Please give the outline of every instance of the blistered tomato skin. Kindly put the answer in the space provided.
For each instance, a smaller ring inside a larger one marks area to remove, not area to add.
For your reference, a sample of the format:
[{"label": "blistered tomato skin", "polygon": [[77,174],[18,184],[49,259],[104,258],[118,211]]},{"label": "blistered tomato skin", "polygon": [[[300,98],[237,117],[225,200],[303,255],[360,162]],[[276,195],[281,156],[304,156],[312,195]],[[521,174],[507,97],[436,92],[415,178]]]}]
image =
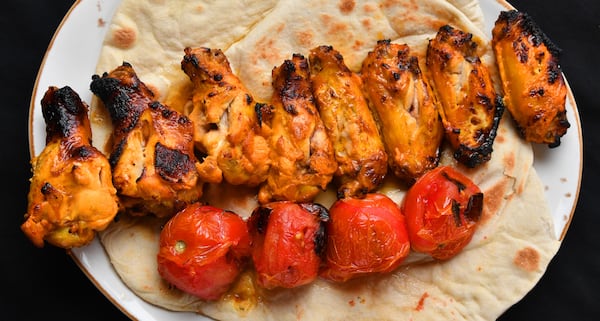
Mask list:
[{"label": "blistered tomato skin", "polygon": [[166,223],[160,234],[160,246],[157,258],[159,275],[181,290],[205,300],[217,300],[228,290],[230,285],[234,282],[250,255],[250,238],[245,221],[235,213],[217,208],[196,203],[190,205],[178,213]]},{"label": "blistered tomato skin", "polygon": [[410,251],[410,245],[404,216],[396,203],[384,194],[372,193],[361,199],[355,198],[346,198],[336,201],[329,210],[330,219],[326,224],[326,228],[328,239],[325,258],[325,267],[320,274],[324,278],[338,282],[342,282],[372,273],[385,273],[390,272],[397,268],[408,255]]},{"label": "blistered tomato skin", "polygon": [[328,212],[326,208],[316,204],[281,201],[266,204],[255,209],[248,221],[248,227],[253,241],[252,248],[252,258],[257,274],[257,281],[260,286],[269,289],[280,287],[285,288],[292,288],[310,283],[317,277],[325,242],[325,232],[324,223],[328,218]]},{"label": "blistered tomato skin", "polygon": [[406,216],[409,235],[412,248],[416,251],[426,253],[437,259],[443,260],[450,259],[461,251],[471,240],[482,212],[483,204],[483,195],[479,187],[467,177],[451,167],[441,166],[423,175],[408,191],[403,201],[403,211]]}]

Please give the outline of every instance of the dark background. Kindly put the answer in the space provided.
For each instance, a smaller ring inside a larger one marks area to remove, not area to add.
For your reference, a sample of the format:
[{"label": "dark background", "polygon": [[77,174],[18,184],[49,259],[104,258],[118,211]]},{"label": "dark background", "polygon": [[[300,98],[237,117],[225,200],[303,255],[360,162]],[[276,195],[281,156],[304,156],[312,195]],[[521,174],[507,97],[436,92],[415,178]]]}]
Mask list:
[{"label": "dark background", "polygon": [[[35,248],[19,229],[26,209],[26,197],[29,187],[28,109],[35,79],[44,54],[54,32],[73,2],[64,0],[40,1],[3,1],[0,17],[2,97],[7,99],[3,105],[0,129],[6,152],[0,152],[3,190],[0,194],[4,220],[0,225],[0,284],[3,294],[0,303],[0,320],[129,320],[92,283],[64,250],[48,246],[42,249]],[[527,296],[507,311],[499,320],[505,321],[520,320],[598,320],[600,316],[600,220],[594,199],[600,193],[598,188],[600,157],[600,119],[598,109],[600,90],[600,62],[598,58],[600,51],[600,0],[578,0],[516,0],[511,2],[516,8],[529,13],[555,43],[563,49],[561,64],[575,97],[582,122],[584,141],[584,158],[583,179],[577,208],[568,232],[558,253],[548,267],[546,274]]]}]

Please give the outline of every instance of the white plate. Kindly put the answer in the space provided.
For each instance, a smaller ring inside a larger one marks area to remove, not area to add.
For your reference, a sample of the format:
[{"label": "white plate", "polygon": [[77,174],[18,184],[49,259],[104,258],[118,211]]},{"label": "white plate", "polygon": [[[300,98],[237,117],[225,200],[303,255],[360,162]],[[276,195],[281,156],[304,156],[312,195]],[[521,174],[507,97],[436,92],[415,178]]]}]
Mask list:
[{"label": "white plate", "polygon": [[[120,1],[77,1],[67,14],[57,30],[44,58],[35,85],[31,100],[29,138],[31,155],[39,155],[45,144],[45,122],[41,113],[40,99],[50,85],[61,87],[69,84],[87,102],[92,101],[89,86],[108,25]],[[534,165],[546,187],[546,197],[549,203],[555,224],[555,232],[558,239],[563,239],[575,210],[581,182],[583,149],[581,123],[572,93],[570,88],[567,103],[567,116],[572,126],[562,138],[560,147],[551,150],[544,145],[534,147],[535,157]],[[193,320],[197,321],[210,320],[194,313],[170,312],[146,303],[127,288],[114,271],[98,239],[86,247],[72,250],[72,256],[82,270],[98,288],[122,311],[132,319],[148,321],[168,320]],[[499,0],[482,0],[481,4],[489,33],[500,11],[512,8],[509,3]]]}]

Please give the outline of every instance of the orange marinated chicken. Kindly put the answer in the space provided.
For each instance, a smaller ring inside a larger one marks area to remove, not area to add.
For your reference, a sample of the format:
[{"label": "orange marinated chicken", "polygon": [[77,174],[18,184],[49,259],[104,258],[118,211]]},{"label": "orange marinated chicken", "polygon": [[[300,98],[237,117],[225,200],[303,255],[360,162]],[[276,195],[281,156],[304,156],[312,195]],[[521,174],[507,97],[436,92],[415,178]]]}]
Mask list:
[{"label": "orange marinated chicken", "polygon": [[492,44],[500,74],[506,107],[516,122],[524,139],[534,143],[547,144],[551,147],[560,146],[560,138],[565,134],[570,125],[567,119],[565,106],[567,89],[559,63],[560,49],[542,32],[528,14],[512,10],[501,12],[492,31]]},{"label": "orange marinated chicken", "polygon": [[199,171],[204,180],[216,183],[220,182],[224,178],[229,184],[238,185],[256,186],[265,181],[270,165],[268,141],[265,137],[269,131],[262,123],[262,112],[269,112],[271,108],[256,102],[237,76],[233,74],[228,60],[221,50],[205,48],[186,48],[184,57],[181,63],[183,69],[193,83],[193,109],[189,115],[196,128],[194,139],[197,147],[201,152],[207,155],[200,166]]},{"label": "orange marinated chicken", "polygon": [[332,144],[328,136],[315,104],[315,100],[311,90],[308,60],[302,55],[294,54],[291,60],[286,60],[272,71],[274,92],[271,103],[273,108],[271,117],[268,121],[272,131],[270,138],[272,164],[267,179],[260,188],[258,198],[259,202],[263,204],[278,200],[285,200],[301,202],[307,202],[313,200],[319,192],[325,189],[337,168]]},{"label": "orange marinated chicken", "polygon": [[454,156],[458,161],[471,168],[488,161],[491,157],[498,126],[504,110],[501,96],[496,93],[490,74],[487,68],[481,61],[477,53],[477,44],[472,38],[472,34],[463,32],[446,24],[439,29],[435,38],[430,40],[427,51],[426,63],[433,86],[441,105],[440,113],[446,136],[454,151]]},{"label": "orange marinated chicken", "polygon": [[88,244],[94,239],[96,232],[104,230],[112,221],[119,209],[118,199],[112,182],[111,169],[108,160],[101,152],[91,145],[92,140],[90,124],[88,117],[88,106],[82,101],[77,93],[67,86],[62,88],[49,87],[41,101],[42,111],[46,124],[46,145],[40,154],[31,161],[33,175],[30,181],[30,190],[28,196],[28,205],[25,222],[21,225],[21,229],[36,246],[43,247],[45,241],[58,247],[65,248],[81,247]]},{"label": "orange marinated chicken", "polygon": [[439,118],[437,102],[421,70],[416,56],[411,56],[409,47],[404,44],[395,44],[387,40],[379,40],[373,51],[369,52],[362,65],[361,72],[364,89],[367,98],[372,107],[376,112],[381,125],[384,144],[388,155],[388,162],[395,175],[410,184],[423,174],[437,166],[439,159],[439,151],[443,135],[443,129]]},{"label": "orange marinated chicken", "polygon": [[170,216],[186,205],[198,200],[202,193],[202,182],[195,167],[199,164],[194,154],[193,123],[185,116],[154,100],[154,95],[137,76],[132,66],[125,62],[114,70],[101,76],[95,75],[90,86],[93,93],[100,98],[110,114],[114,128],[111,136],[112,146],[109,159],[113,170],[113,181],[123,206],[133,215],[145,215],[151,213],[159,217]]},{"label": "orange marinated chicken", "polygon": [[362,83],[360,77],[348,69],[341,54],[330,46],[319,46],[311,51],[309,57],[312,86],[321,118],[332,142],[338,167],[335,176],[339,179],[338,198],[351,197],[361,197],[377,188],[387,173],[387,155],[375,121],[362,91]]}]

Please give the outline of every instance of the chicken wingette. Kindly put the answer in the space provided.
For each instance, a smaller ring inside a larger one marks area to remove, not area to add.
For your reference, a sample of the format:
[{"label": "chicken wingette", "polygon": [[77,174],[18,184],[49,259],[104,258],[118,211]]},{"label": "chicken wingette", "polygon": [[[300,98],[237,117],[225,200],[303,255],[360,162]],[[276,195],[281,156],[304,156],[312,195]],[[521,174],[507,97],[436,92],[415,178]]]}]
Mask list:
[{"label": "chicken wingette", "polygon": [[439,161],[439,151],[443,135],[443,129],[439,117],[437,103],[430,87],[427,83],[421,70],[416,56],[411,56],[408,45],[392,43],[388,40],[379,40],[373,51],[369,52],[361,67],[361,75],[366,96],[378,116],[380,122],[384,144],[388,155],[388,163],[396,176],[410,184],[423,174],[436,167]]},{"label": "chicken wingette", "polygon": [[32,175],[28,197],[28,208],[21,229],[36,246],[43,247],[45,241],[58,247],[65,248],[81,247],[88,244],[94,239],[96,232],[104,230],[112,221],[119,209],[118,199],[112,181],[110,164],[105,156],[92,145],[92,137],[87,105],[82,101],[77,93],[67,86],[61,88],[50,86],[41,100],[42,112],[46,125],[46,145],[40,154],[32,159]]},{"label": "chicken wingette", "polygon": [[328,136],[315,104],[315,100],[311,88],[308,61],[305,57],[295,53],[291,59],[286,60],[272,71],[274,91],[271,102],[273,110],[268,121],[272,132],[270,136],[271,156],[272,163],[267,179],[261,186],[258,196],[258,201],[262,204],[277,200],[285,200],[301,202],[312,201],[320,191],[324,190],[332,179],[337,167],[332,144]]},{"label": "chicken wingette", "polygon": [[561,137],[565,135],[570,125],[567,119],[566,110],[566,97],[567,89],[559,63],[560,50],[541,30],[528,14],[514,10],[501,12],[492,31],[492,47],[495,54],[504,93],[506,107],[518,126],[521,133],[525,140],[535,143],[546,144],[550,147],[559,146]]},{"label": "chicken wingette", "polygon": [[108,110],[114,127],[111,137],[112,144],[109,158],[113,173],[113,181],[123,206],[131,215],[144,215],[151,214],[161,217],[170,216],[188,204],[198,200],[202,193],[203,182],[199,177],[196,167],[199,163],[194,155],[193,124],[187,117],[154,100],[153,92],[139,79],[131,65],[126,62],[103,76],[94,75],[90,87],[93,93],[98,96]]},{"label": "chicken wingette", "polygon": [[223,52],[219,49],[201,48],[185,48],[185,55],[181,63],[182,68],[191,80],[193,84],[193,108],[189,116],[194,123],[196,128],[194,139],[199,150],[206,155],[199,169],[200,173],[204,180],[217,183],[224,178],[229,184],[238,185],[257,186],[265,180],[270,166],[269,152],[270,148],[267,140],[268,130],[261,122],[263,111],[268,112],[264,104],[257,103],[238,77],[232,72],[229,62]]},{"label": "chicken wingette", "polygon": [[338,198],[351,197],[361,197],[377,188],[387,173],[387,155],[375,121],[362,91],[362,83],[360,77],[348,69],[341,54],[330,46],[320,46],[311,50],[309,55],[310,69],[313,91],[321,118],[332,142],[338,167],[335,176],[339,179]]},{"label": "chicken wingette", "polygon": [[454,151],[454,158],[466,166],[473,168],[489,160],[493,151],[493,144],[504,108],[501,96],[496,93],[489,70],[481,61],[477,53],[477,44],[472,38],[472,34],[464,32],[449,25],[445,25],[439,29],[434,39],[430,40],[427,50],[426,63],[433,86],[441,105],[440,113],[446,136]]}]

